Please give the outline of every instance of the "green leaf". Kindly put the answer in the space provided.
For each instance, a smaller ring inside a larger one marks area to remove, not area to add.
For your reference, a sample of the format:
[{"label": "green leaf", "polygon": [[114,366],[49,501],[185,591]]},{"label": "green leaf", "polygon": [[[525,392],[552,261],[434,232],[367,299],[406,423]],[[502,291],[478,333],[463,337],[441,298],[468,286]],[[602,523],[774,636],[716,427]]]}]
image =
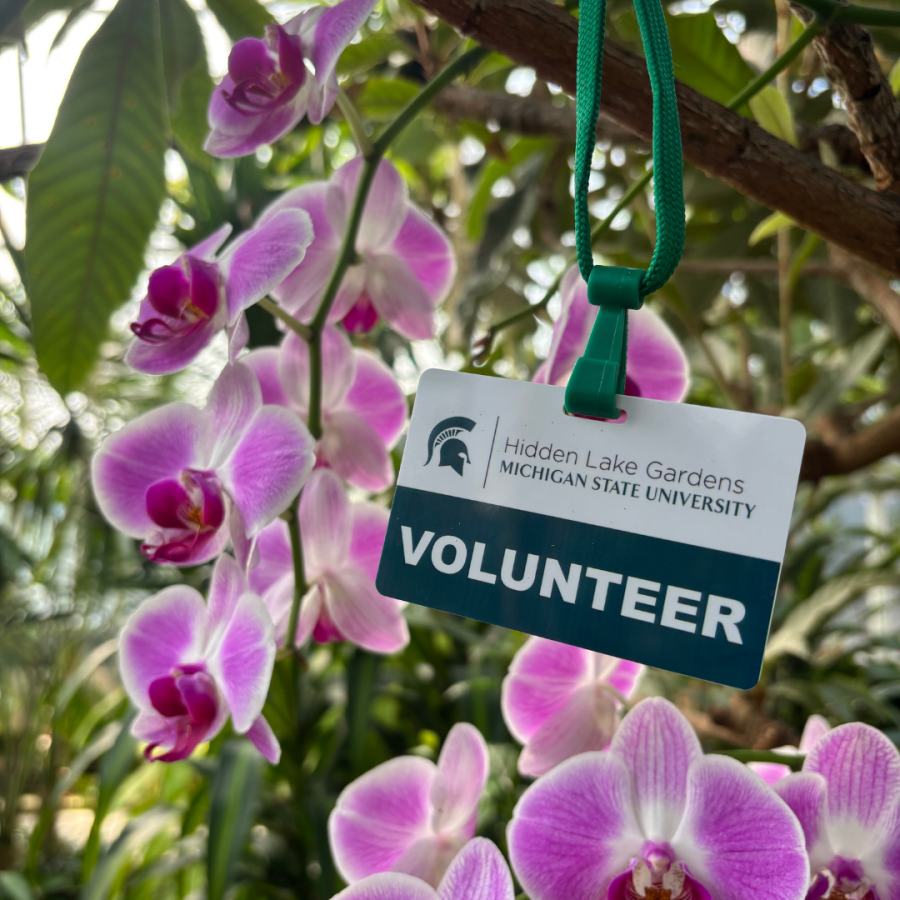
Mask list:
[{"label": "green leaf", "polygon": [[748,246],[754,246],[784,229],[792,227],[797,223],[781,212],[775,212],[764,219],[755,227],[748,240]]},{"label": "green leaf", "polygon": [[760,126],[793,146],[797,146],[797,136],[789,106],[783,94],[775,86],[766,86],[755,96],[748,101],[753,114]]},{"label": "green leaf", "polygon": [[33,895],[30,887],[26,879],[19,873],[15,871],[2,871],[0,874],[0,900],[33,900]]},{"label": "green leaf", "polygon": [[[707,96],[724,105],[754,78],[754,72],[741,56],[737,48],[728,41],[717,24],[713,13],[705,13],[697,15],[666,15],[672,51],[675,77]],[[617,21],[617,25],[624,34],[637,40],[639,36],[636,18],[633,13],[626,13]]]},{"label": "green leaf", "polygon": [[400,78],[391,79],[375,78],[368,78],[358,97],[357,103],[360,113],[369,118],[383,121],[393,117],[415,96],[419,93],[420,86],[413,82]]},{"label": "green leaf", "polygon": [[262,37],[265,26],[273,22],[273,16],[256,0],[208,0],[207,5],[233,42],[247,36],[256,37]]},{"label": "green leaf", "polygon": [[28,342],[13,331],[7,324],[0,320],[0,342],[4,342],[8,344],[18,353],[25,356],[30,354],[30,348]]},{"label": "green leaf", "polygon": [[201,30],[195,14],[185,0],[160,0],[162,48],[171,129],[179,149],[201,164],[209,166],[212,159],[202,149],[208,133],[207,110],[214,85],[209,73],[206,53]]},{"label": "green leaf", "polygon": [[143,265],[144,248],[157,219],[164,192],[164,157],[166,146],[165,98],[154,0],[120,0],[84,49],[72,75],[47,145],[29,180],[26,255],[35,345],[39,364],[55,388],[63,394],[80,386],[88,374],[107,331],[109,315],[126,299]]},{"label": "green leaf", "polygon": [[366,73],[376,66],[384,63],[394,51],[408,53],[408,46],[404,44],[395,33],[382,33],[370,35],[357,43],[347,46],[340,56],[337,65],[337,74],[353,76]]},{"label": "green leaf", "polygon": [[213,783],[210,809],[207,860],[207,900],[221,900],[233,882],[236,865],[248,840],[254,812],[257,804],[263,759],[250,742],[242,739],[226,742],[221,752],[218,769]]},{"label": "green leaf", "polygon": [[894,94],[900,94],[900,59],[893,66],[890,71],[888,78],[889,83]]}]

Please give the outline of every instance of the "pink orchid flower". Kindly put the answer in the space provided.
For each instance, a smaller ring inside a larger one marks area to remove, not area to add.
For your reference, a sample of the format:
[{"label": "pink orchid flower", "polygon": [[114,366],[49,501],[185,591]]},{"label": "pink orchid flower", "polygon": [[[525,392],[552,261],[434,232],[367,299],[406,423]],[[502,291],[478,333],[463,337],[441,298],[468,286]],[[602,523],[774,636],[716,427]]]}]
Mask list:
[{"label": "pink orchid flower", "polygon": [[318,6],[301,13],[282,25],[274,23],[266,28],[264,39],[244,38],[235,44],[228,59],[228,74],[213,92],[208,113],[211,132],[205,144],[207,152],[221,158],[246,156],[288,134],[306,114],[313,124],[319,123],[333,107],[339,91],[336,74],[338,58],[374,8],[377,0],[344,0],[332,7]]},{"label": "pink orchid flower", "polygon": [[[316,469],[309,478],[301,497],[299,516],[306,578],[311,588],[303,598],[299,616],[296,644],[301,645],[311,636],[318,642],[348,640],[374,653],[394,653],[409,643],[409,631],[402,612],[404,603],[382,596],[375,588],[375,578],[389,518],[388,510],[373,503],[349,504],[341,478],[327,469]],[[249,572],[250,584],[263,598],[275,623],[279,647],[284,644],[295,585],[293,563],[287,526],[279,519],[262,531],[258,538],[259,563]]]},{"label": "pink orchid flower", "polygon": [[[677,338],[663,320],[647,307],[628,312],[628,341],[625,395],[676,402],[683,399],[689,386],[689,368],[687,359]],[[550,349],[547,357],[535,374],[533,381],[557,385],[565,385],[577,359],[582,355],[598,310],[588,302],[586,285],[577,267],[573,266],[565,275],[560,288],[563,309],[554,323]]]},{"label": "pink orchid flower", "polygon": [[[408,339],[425,339],[434,336],[434,310],[446,298],[457,272],[454,250],[443,231],[409,200],[407,185],[394,164],[382,159],[373,181],[360,224],[356,249],[361,261],[348,269],[329,316],[331,322],[343,319],[348,331],[368,332],[381,317]],[[285,307],[303,321],[311,321],[337,258],[364,161],[358,156],[336,171],[329,182],[309,183],[283,194],[262,217],[288,209],[303,209],[311,216],[316,237],[303,260],[273,294]]]},{"label": "pink orchid flower", "polygon": [[168,374],[186,368],[225,326],[229,331],[232,361],[246,343],[247,333],[243,311],[271,291],[302,259],[313,238],[312,223],[308,215],[298,209],[271,217],[263,224],[242,234],[216,260],[216,253],[231,231],[228,223],[170,265],[155,270],[150,276],[147,295],[142,301],[137,321],[131,325],[135,337],[126,354],[125,361],[135,369],[152,374]]},{"label": "pink orchid flower", "polygon": [[807,756],[802,771],[779,781],[774,788],[796,814],[804,831],[813,877],[807,900],[893,900],[900,895],[900,754],[892,742],[878,730],[859,722],[838,727],[821,737]]},{"label": "pink orchid flower", "polygon": [[371,875],[352,885],[337,895],[333,900],[513,900],[514,894],[512,879],[506,861],[493,843],[483,838],[475,838],[467,843],[454,859],[436,890],[421,879],[402,873],[388,872]]},{"label": "pink orchid flower", "polygon": [[767,785],[736,760],[722,756],[704,756],[697,738],[684,716],[667,700],[654,698],[640,702],[626,715],[607,752],[589,752],[567,760],[530,786],[517,804],[507,834],[513,871],[531,900],[663,900],[802,900],[808,887],[809,869],[801,830],[795,816]]},{"label": "pink orchid flower", "polygon": [[183,584],[169,587],[145,601],[129,618],[121,634],[119,651],[122,682],[140,712],[131,729],[137,738],[148,743],[145,754],[148,759],[170,762],[187,758],[199,744],[218,735],[230,714],[235,732],[246,735],[270,762],[278,763],[281,747],[262,714],[273,667],[276,648],[272,620],[259,597],[250,592],[240,565],[229,556],[221,556],[213,571],[208,606],[196,590]]},{"label": "pink orchid flower", "polygon": [[474,833],[479,801],[488,776],[488,751],[483,736],[472,726],[461,722],[451,729],[444,744],[437,765],[420,757],[406,756],[393,759],[376,767],[347,786],[338,798],[336,806],[329,819],[329,832],[332,854],[337,868],[344,880],[351,884],[379,872],[403,873],[417,877],[434,887],[438,885],[453,859]]},{"label": "pink orchid flower", "polygon": [[538,637],[531,637],[515,655],[502,685],[502,712],[506,724],[514,738],[525,746],[517,762],[521,775],[537,777],[544,774],[569,757],[591,750],[602,750],[608,745],[618,724],[620,707],[619,696],[630,697],[644,668],[639,664]]},{"label": "pink orchid flower", "polygon": [[[373,492],[385,491],[393,482],[393,466],[389,451],[397,441],[406,422],[408,407],[402,391],[387,367],[373,355],[353,348],[346,336],[332,326],[326,326],[322,335],[322,436],[317,449],[319,464],[331,467],[349,483]],[[280,350],[268,348],[253,351],[243,359],[259,379],[265,403],[289,406],[305,420],[308,416],[310,375],[308,344],[291,332],[283,340]]]},{"label": "pink orchid flower", "polygon": [[317,6],[303,12],[281,25],[275,22],[267,26],[264,38],[245,38],[234,45],[228,58],[228,73],[213,93],[209,106],[209,126],[212,130],[206,141],[206,152],[224,159],[246,155],[285,136],[306,115],[313,124],[319,124],[331,110],[338,95],[337,60],[373,9],[377,0],[344,0],[333,7]]},{"label": "pink orchid flower", "polygon": [[[808,718],[802,734],[799,747],[787,746],[778,747],[773,752],[780,753],[789,756],[805,755],[809,753],[822,737],[830,731],[829,723],[822,716],[814,715]],[[789,765],[779,763],[757,762],[748,762],[748,767],[759,775],[767,784],[772,785],[793,773]]]},{"label": "pink orchid flower", "polygon": [[105,440],[93,459],[92,476],[95,495],[101,511],[116,529],[143,541],[141,550],[152,561],[193,566],[221,554],[230,536],[240,562],[248,562],[253,537],[286,508],[305,482],[314,463],[314,441],[298,415],[284,408],[263,405],[259,383],[249,368],[239,363],[227,366],[213,387],[204,410],[181,402],[164,405],[131,421]]}]

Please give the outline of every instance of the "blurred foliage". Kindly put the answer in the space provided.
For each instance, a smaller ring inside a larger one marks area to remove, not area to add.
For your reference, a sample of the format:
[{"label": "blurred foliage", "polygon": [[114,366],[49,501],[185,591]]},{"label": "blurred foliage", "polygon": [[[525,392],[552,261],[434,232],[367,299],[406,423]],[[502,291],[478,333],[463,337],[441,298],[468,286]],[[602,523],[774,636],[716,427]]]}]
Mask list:
[{"label": "blurred foliage", "polygon": [[[345,645],[311,646],[299,660],[278,661],[265,713],[284,744],[279,767],[264,766],[226,731],[187,762],[146,764],[128,731],[130,711],[116,672],[115,637],[123,619],[143,597],[178,579],[205,590],[211,569],[172,571],[145,563],[132,542],[113,531],[98,514],[89,488],[89,459],[100,438],[140,412],[172,398],[202,399],[225,354],[218,343],[189,372],[156,380],[127,370],[121,357],[146,270],[127,297],[141,265],[161,265],[226,221],[242,231],[280,191],[328,175],[356,152],[338,111],[317,127],[305,121],[269,151],[235,162],[213,160],[201,151],[211,80],[198,22],[184,0],[161,0],[159,109],[143,176],[154,184],[141,198],[154,212],[113,242],[97,241],[88,252],[119,254],[103,285],[90,290],[91,332],[64,329],[56,351],[41,343],[40,329],[68,300],[34,277],[34,259],[75,252],[56,231],[59,217],[33,218],[27,250],[31,285],[20,253],[7,242],[0,298],[0,898],[330,898],[341,886],[328,851],[326,822],[338,792],[353,778],[395,755],[411,753],[433,759],[452,724],[474,722],[491,745],[491,776],[477,830],[505,847],[504,828],[523,785],[499,706],[501,681],[524,636],[413,606],[407,609],[412,641],[402,653],[383,659]],[[827,248],[729,187],[689,167],[684,174],[688,217],[685,262],[670,284],[650,301],[680,335],[693,364],[689,402],[778,413],[787,407],[813,431],[838,424],[847,431],[877,423],[900,398],[898,338],[830,266]],[[754,691],[738,692],[659,671],[647,672],[641,692],[666,694],[688,711],[708,749],[769,748],[796,741],[807,715],[820,711],[833,722],[866,720],[900,741],[900,650],[897,558],[900,554],[900,466],[890,459],[855,473],[800,487],[763,678]],[[559,300],[503,331],[483,366],[473,367],[470,346],[491,324],[539,300],[566,266],[572,249],[571,143],[554,136],[518,136],[489,119],[454,117],[430,108],[390,151],[417,202],[452,235],[459,257],[459,278],[442,312],[438,339],[411,343],[383,329],[359,341],[383,355],[412,397],[419,371],[433,364],[499,375],[528,379],[546,351]],[[456,49],[458,36],[405,0],[386,0],[339,62],[345,89],[370,123],[391,118]],[[776,12],[769,0],[680,0],[669,8],[677,76],[710,96],[725,102],[775,57]],[[128,9],[150,0],[122,0],[86,49],[29,194],[33,205],[56,189],[50,171],[85,180],[67,214],[96,199],[75,151],[73,104],[107,104],[111,78],[94,58]],[[741,112],[783,137],[846,120],[814,53],[808,49],[779,83]],[[616,134],[597,143],[591,199],[593,214],[603,218],[648,164],[649,147]],[[651,196],[645,193],[616,218],[596,249],[611,263],[646,265],[654,229]],[[495,53],[468,80],[469,86],[571,111],[573,100]],[[0,8],[0,36],[14,42],[54,9],[76,17],[86,6],[69,0],[6,0]],[[254,0],[209,0],[208,8],[233,40],[258,32],[270,15]],[[793,268],[789,371],[781,371],[783,333],[779,323],[779,252],[782,273]],[[633,10],[624,0],[613,0],[610,12],[612,34],[638,50]],[[252,346],[276,343],[281,335],[264,311],[249,314]],[[59,396],[37,370],[35,342],[49,376],[65,391],[77,384],[59,366],[81,373],[80,391]],[[887,71],[900,50],[896,35],[877,33],[877,47]],[[165,145],[167,182],[158,219],[156,187]],[[117,186],[127,206],[139,181]],[[144,89],[136,118],[157,101]],[[128,55],[137,79],[147,59]],[[84,342],[78,361],[67,358],[73,341]],[[865,181],[869,174],[844,166],[847,177]],[[3,188],[22,198],[21,182]]]}]

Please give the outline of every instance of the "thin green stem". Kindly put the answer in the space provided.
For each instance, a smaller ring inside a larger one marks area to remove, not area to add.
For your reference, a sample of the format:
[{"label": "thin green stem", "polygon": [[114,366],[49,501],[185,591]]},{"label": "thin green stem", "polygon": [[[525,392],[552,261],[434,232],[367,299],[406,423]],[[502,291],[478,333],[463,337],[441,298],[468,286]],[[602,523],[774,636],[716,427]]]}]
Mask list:
[{"label": "thin green stem", "polygon": [[316,440],[320,440],[322,431],[321,423],[322,367],[321,332],[317,331],[313,339],[309,343],[310,373],[310,400],[307,424],[309,431]]},{"label": "thin green stem", "polygon": [[273,316],[281,321],[289,328],[306,341],[311,341],[313,333],[311,328],[298,320],[288,313],[276,303],[266,296],[258,301],[258,305]]},{"label": "thin green stem", "polygon": [[797,0],[798,3],[826,19],[831,19],[831,24],[851,22],[859,24],[879,27],[900,27],[900,11],[873,8],[854,5],[845,5],[834,0]]},{"label": "thin green stem", "polygon": [[428,106],[437,95],[457,77],[468,72],[488,55],[488,50],[478,47],[464,53],[447,66],[412,99],[408,104],[386,128],[374,143],[374,153],[380,156],[384,154],[393,142],[424,108]]},{"label": "thin green stem", "polygon": [[292,654],[295,646],[299,620],[299,613],[302,600],[308,589],[306,582],[299,518],[299,509],[301,493],[297,497],[291,507],[288,522],[288,528],[292,555],[294,574],[294,591],[285,640],[285,646]]},{"label": "thin green stem", "polygon": [[[846,8],[838,6],[836,11],[829,10],[830,15],[827,21],[815,20],[808,25],[794,43],[766,70],[754,79],[726,104],[726,108],[734,110],[739,109],[791,64],[822,29],[833,22],[839,11]],[[490,355],[496,337],[501,331],[545,307],[559,287],[561,276],[548,290],[538,303],[525,307],[506,318],[490,326],[486,336],[478,341],[480,348],[475,359],[482,360]],[[609,214],[591,230],[592,243],[608,231],[616,217],[643,191],[652,180],[653,172],[651,167],[626,191]],[[573,254],[566,263],[566,269],[577,261]],[[829,3],[833,0],[820,0]]]},{"label": "thin green stem", "polygon": [[349,127],[361,154],[365,157],[372,153],[372,142],[366,131],[363,123],[355,106],[346,93],[341,88],[337,97],[337,103]]}]

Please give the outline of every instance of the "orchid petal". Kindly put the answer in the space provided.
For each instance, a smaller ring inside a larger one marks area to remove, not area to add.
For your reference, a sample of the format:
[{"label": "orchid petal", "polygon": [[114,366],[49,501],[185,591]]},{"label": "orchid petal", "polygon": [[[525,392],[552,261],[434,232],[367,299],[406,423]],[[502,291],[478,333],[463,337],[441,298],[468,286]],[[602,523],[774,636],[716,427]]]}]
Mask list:
[{"label": "orchid petal", "polygon": [[92,465],[92,481],[96,499],[102,513],[116,529],[133,538],[144,538],[156,527],[147,514],[145,498],[148,488],[159,481],[178,477],[182,470],[190,468],[204,468],[208,459],[210,439],[207,419],[201,411],[185,403],[171,403],[151,411],[133,420],[105,440],[94,457]]},{"label": "orchid petal", "polygon": [[358,569],[349,568],[334,572],[323,581],[326,605],[334,623],[345,638],[371,652],[387,654],[397,652],[409,643],[409,633],[400,602],[381,595],[369,577]]},{"label": "orchid petal", "polygon": [[245,571],[255,567],[257,560],[257,556],[255,544],[255,537],[248,534],[246,526],[241,511],[236,504],[231,503],[228,518],[228,530],[234,555],[239,564]]},{"label": "orchid petal", "polygon": [[278,372],[279,349],[275,347],[266,347],[253,350],[240,361],[253,372],[260,385],[263,404],[269,405],[290,406],[289,401],[281,383]]},{"label": "orchid petal", "polygon": [[174,373],[186,368],[215,337],[222,328],[223,322],[220,318],[214,317],[198,323],[192,330],[175,338],[157,343],[150,343],[138,337],[133,338],[125,355],[125,361],[131,368],[148,374],[161,375]]},{"label": "orchid petal", "polygon": [[582,685],[587,683],[590,675],[590,651],[538,637],[530,637],[514,657],[503,682],[501,704],[504,721],[515,739],[524,745],[549,718],[563,708],[570,696]]},{"label": "orchid petal", "polygon": [[420,758],[407,756],[393,759],[371,770],[353,782],[343,790],[329,819],[329,835],[332,854],[338,871],[346,881],[353,882],[372,874],[387,871],[419,837],[427,834],[431,808],[431,789],[437,770],[433,763]]},{"label": "orchid petal", "polygon": [[247,577],[238,562],[230,556],[222,555],[217,560],[213,570],[207,601],[208,617],[208,626],[211,634],[215,633],[217,629],[226,627],[233,616],[239,599],[248,589]]},{"label": "orchid petal", "polygon": [[823,716],[813,714],[808,718],[803,731],[798,749],[802,753],[808,754],[818,742],[822,738],[831,730],[830,724]]},{"label": "orchid petal", "polygon": [[643,700],[627,714],[612,740],[610,752],[622,759],[633,775],[636,812],[644,833],[649,840],[669,841],[675,833],[684,811],[688,770],[702,755],[700,743],[685,717],[667,700],[657,697]]},{"label": "orchid petal", "polygon": [[[372,181],[358,232],[357,249],[362,253],[385,252],[397,236],[406,217],[409,202],[406,183],[399,171],[389,160],[382,159]],[[332,178],[332,183],[341,188],[344,196],[350,198],[355,194],[364,163],[362,156],[357,156],[336,170]]]},{"label": "orchid petal", "polygon": [[274,142],[290,132],[306,113],[309,91],[300,90],[291,101],[277,106],[265,114],[256,116],[247,116],[233,109],[224,98],[235,90],[235,81],[227,74],[213,92],[208,112],[208,119],[211,131],[204,145],[206,152],[220,158],[234,158],[252,154],[260,147]]},{"label": "orchid petal", "polygon": [[787,806],[761,781],[736,760],[710,754],[691,765],[687,780],[687,800],[682,823],[671,844],[690,869],[691,875],[719,900],[803,900],[808,886],[810,873],[802,830]]},{"label": "orchid petal", "polygon": [[279,763],[281,755],[281,748],[277,738],[264,716],[260,714],[246,733],[246,737],[253,743],[267,761],[274,765]]},{"label": "orchid petal", "polygon": [[514,896],[513,884],[508,865],[500,852],[492,842],[483,838],[475,838],[467,843],[454,859],[438,887],[439,900],[513,900]]},{"label": "orchid petal", "polygon": [[462,830],[470,837],[474,831],[478,805],[488,777],[489,763],[487,744],[479,731],[468,723],[458,723],[452,727],[443,745],[438,762],[438,773],[432,788],[431,799],[435,812],[433,828],[437,832],[456,832]]},{"label": "orchid petal", "polygon": [[830,844],[824,829],[825,806],[827,789],[825,780],[820,774],[809,772],[801,772],[789,776],[779,781],[774,787],[775,793],[783,799],[798,819],[805,836],[805,843],[810,860],[812,869],[816,870],[830,862],[834,855],[834,849]]},{"label": "orchid petal", "polygon": [[299,522],[302,538],[308,577],[315,580],[323,571],[339,569],[345,564],[351,541],[350,526],[350,506],[343,483],[334,472],[320,468],[313,472],[301,497],[299,511]]},{"label": "orchid petal", "polygon": [[382,253],[372,256],[366,264],[366,283],[368,295],[379,314],[400,334],[410,339],[428,339],[433,337],[435,331],[433,302],[425,288],[402,259]]},{"label": "orchid petal", "polygon": [[387,447],[392,447],[399,438],[407,419],[408,408],[405,396],[388,367],[373,355],[360,351],[355,351],[356,367],[355,379],[342,404],[343,408],[354,413],[373,428]]},{"label": "orchid petal", "polygon": [[776,763],[760,762],[754,762],[752,761],[747,763],[747,767],[756,774],[767,784],[771,786],[792,774],[792,769],[788,765]]},{"label": "orchid petal", "polygon": [[626,698],[631,697],[645,669],[643,665],[627,660],[618,660],[606,680],[608,684]]},{"label": "orchid petal", "polygon": [[329,412],[324,425],[322,438],[319,446],[321,457],[349,483],[372,492],[380,492],[391,486],[394,477],[393,464],[387,448],[376,430],[353,412],[346,411]]},{"label": "orchid petal", "polygon": [[226,278],[226,298],[229,322],[234,322],[239,313],[255,303],[276,287],[302,262],[307,248],[313,241],[313,223],[308,213],[299,209],[282,209],[239,237],[221,256],[220,265]]},{"label": "orchid petal", "polygon": [[276,406],[264,406],[257,412],[231,456],[219,471],[225,486],[241,514],[248,537],[254,536],[286,508],[305,483],[314,463],[314,440],[300,418],[292,411]]},{"label": "orchid petal", "polygon": [[[347,337],[333,326],[327,325],[322,332],[321,341],[322,367],[322,409],[327,410],[335,408],[343,401],[355,378],[356,357]],[[280,352],[278,370],[281,383],[293,406],[304,416],[308,410],[310,377],[308,344],[296,334],[290,333],[283,340]]]},{"label": "orchid petal", "polygon": [[197,258],[206,262],[213,262],[218,251],[231,234],[232,226],[230,223],[225,223],[197,244],[187,251],[187,255]]},{"label": "orchid petal", "polygon": [[626,369],[629,384],[625,392],[630,395],[675,402],[682,400],[689,386],[689,367],[687,358],[677,338],[665,322],[647,306],[630,311],[628,317],[628,339]]},{"label": "orchid petal", "polygon": [[260,531],[257,537],[257,547],[259,554],[259,562],[248,574],[249,587],[261,597],[286,575],[293,575],[293,561],[287,523],[281,519],[277,519]]},{"label": "orchid petal", "polygon": [[582,354],[597,313],[588,302],[586,288],[576,265],[566,272],[560,285],[561,311],[553,326],[550,348],[546,359],[535,374],[533,381],[555,385],[564,384],[578,357]]},{"label": "orchid petal", "polygon": [[201,595],[193,588],[183,585],[176,585],[165,589],[143,602],[127,620],[120,637],[119,662],[122,681],[127,693],[140,709],[151,712],[153,708],[149,698],[150,684],[158,679],[172,675],[173,671],[182,664],[197,664],[202,661],[207,635],[206,607]]},{"label": "orchid petal", "polygon": [[859,858],[876,842],[900,797],[900,754],[890,740],[876,729],[857,723],[851,723],[834,729],[821,738],[806,758],[802,771],[820,773],[827,782],[825,828],[831,845],[837,854],[848,859]]},{"label": "orchid petal", "polygon": [[244,435],[252,420],[262,406],[262,396],[258,380],[251,370],[242,363],[227,365],[213,385],[204,410],[209,419],[210,431],[215,441],[210,467],[217,468],[228,458]]},{"label": "orchid petal", "polygon": [[622,761],[611,753],[592,752],[569,759],[530,786],[516,805],[507,833],[510,857],[515,875],[531,900],[596,900],[603,897],[613,878],[628,868],[631,857],[644,841],[633,813],[629,773]]},{"label": "orchid petal", "polygon": [[444,232],[419,209],[411,204],[407,207],[406,216],[390,248],[390,252],[402,260],[427,291],[434,307],[443,302],[452,287],[457,271],[456,257],[452,245]]},{"label": "orchid petal", "polygon": [[229,363],[235,363],[241,353],[247,345],[250,338],[249,326],[245,313],[241,312],[234,323],[226,326],[226,330],[228,341],[228,348],[229,354],[228,359]]},{"label": "orchid petal", "polygon": [[347,558],[350,563],[363,572],[374,582],[376,577],[390,514],[385,508],[372,503],[361,503],[351,506],[351,541]]},{"label": "orchid petal", "polygon": [[522,775],[536,777],[544,774],[566,759],[584,752],[602,750],[608,745],[615,731],[617,720],[617,711],[614,699],[597,684],[586,684],[576,690],[566,701],[563,706],[550,715],[529,739],[519,757],[518,768]]},{"label": "orchid petal", "polygon": [[391,872],[382,872],[368,877],[350,886],[335,896],[332,900],[437,900],[437,895],[434,889],[420,879],[406,874]]},{"label": "orchid petal", "polygon": [[[325,9],[318,20],[314,32],[312,60],[315,69],[317,82],[323,86],[332,78],[339,56],[362,26],[376,4],[377,0],[343,0],[333,6]],[[323,115],[329,110],[322,110]]]},{"label": "orchid petal", "polygon": [[314,238],[300,264],[272,291],[272,295],[287,309],[304,321],[311,320],[316,306],[333,271],[340,245],[340,233],[331,225],[326,208],[329,185],[325,182],[314,182],[288,191],[272,204],[260,218],[260,223],[265,222],[267,218],[287,209],[297,209],[305,211],[311,218]]},{"label": "orchid petal", "polygon": [[267,610],[258,596],[246,592],[235,603],[231,617],[227,622],[222,622],[211,638],[209,666],[226,700],[231,712],[234,729],[238,734],[248,731],[262,711],[271,678],[275,654],[274,624]]}]

